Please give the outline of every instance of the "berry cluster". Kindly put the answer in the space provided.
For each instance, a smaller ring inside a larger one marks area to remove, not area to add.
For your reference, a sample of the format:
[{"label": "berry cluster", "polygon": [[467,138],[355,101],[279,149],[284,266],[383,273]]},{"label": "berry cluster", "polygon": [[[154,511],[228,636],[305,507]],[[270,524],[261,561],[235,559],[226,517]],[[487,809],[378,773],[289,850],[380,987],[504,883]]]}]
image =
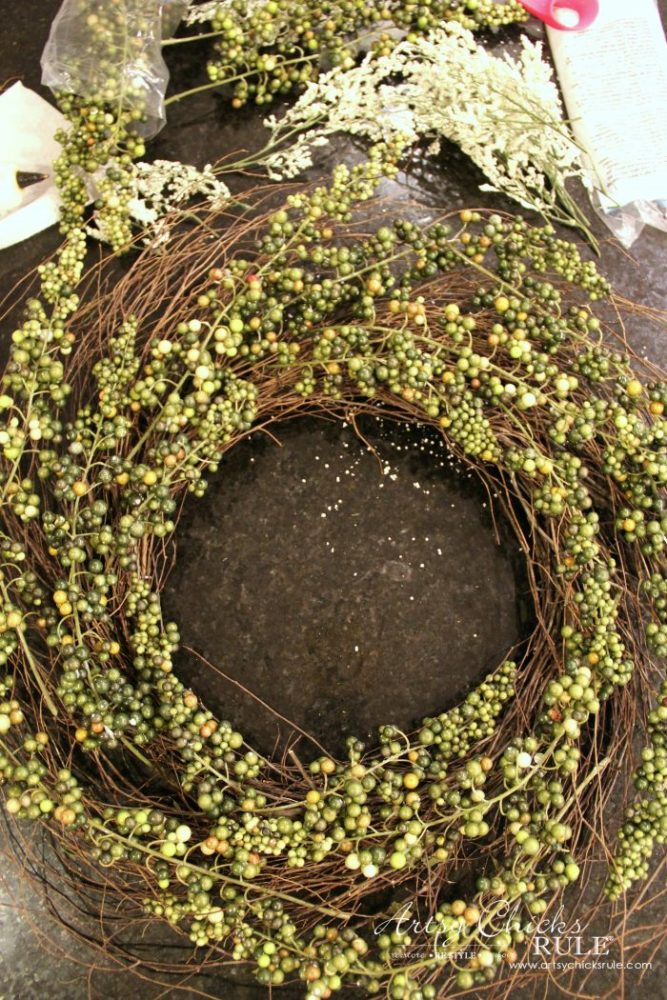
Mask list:
[{"label": "berry cluster", "polygon": [[525,8],[515,0],[498,3],[493,0],[422,0],[421,4],[406,0],[389,0],[377,5],[357,0],[264,0],[251,6],[240,0],[233,0],[228,4],[212,5],[210,27],[219,37],[214,44],[215,54],[207,66],[209,79],[216,84],[233,84],[233,107],[240,107],[250,101],[262,106],[301,87],[316,76],[322,63],[346,68],[353,67],[360,40],[381,33],[380,45],[385,51],[392,43],[391,27],[400,34],[422,34],[434,29],[444,20],[454,20],[469,29],[496,28],[526,20]]}]

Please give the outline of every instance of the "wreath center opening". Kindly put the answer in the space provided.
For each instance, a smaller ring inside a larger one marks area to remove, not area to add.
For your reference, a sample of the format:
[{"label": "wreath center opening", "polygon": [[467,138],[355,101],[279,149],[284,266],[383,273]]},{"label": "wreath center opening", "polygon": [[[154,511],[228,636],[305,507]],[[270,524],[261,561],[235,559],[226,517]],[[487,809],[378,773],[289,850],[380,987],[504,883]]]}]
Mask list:
[{"label": "wreath center opening", "polygon": [[[348,735],[375,742],[378,726],[390,722],[408,731],[425,716],[454,705],[529,632],[530,613],[523,560],[514,535],[496,508],[492,518],[489,497],[476,475],[453,460],[436,431],[393,419],[357,418],[356,429],[342,421],[303,416],[281,423],[238,444],[227,454],[204,499],[188,508],[179,528],[178,561],[164,593],[165,612],[179,621],[184,643],[220,670],[211,669],[186,649],[181,655],[178,675],[199,694],[218,717],[231,719],[253,744],[268,754],[295,734],[292,724],[313,736],[330,753],[341,754]],[[299,753],[317,755],[317,748],[304,739]],[[264,700],[282,719],[251,696]]]}]

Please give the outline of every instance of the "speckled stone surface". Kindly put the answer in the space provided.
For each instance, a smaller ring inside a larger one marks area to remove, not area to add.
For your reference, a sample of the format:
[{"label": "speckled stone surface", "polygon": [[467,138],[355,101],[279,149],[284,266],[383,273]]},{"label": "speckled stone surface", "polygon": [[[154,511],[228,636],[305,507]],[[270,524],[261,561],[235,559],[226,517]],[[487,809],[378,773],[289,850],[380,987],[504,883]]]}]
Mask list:
[{"label": "speckled stone surface", "polygon": [[[212,482],[207,502],[190,506],[179,533],[179,557],[165,594],[166,612],[177,616],[183,595],[198,594],[198,613],[183,627],[183,640],[271,703],[272,708],[314,736],[327,752],[341,755],[348,734],[370,740],[381,723],[392,722],[406,729],[439,706],[447,706],[460,696],[462,680],[487,673],[521,637],[531,610],[526,581],[520,582],[518,545],[502,524],[503,544],[496,544],[487,496],[465,470],[452,465],[440,441],[389,422],[364,421],[358,426],[374,451],[367,449],[350,426],[304,418],[285,424],[234,449]],[[266,752],[288,735],[288,726],[230,683],[216,684],[209,693],[210,674],[185,652],[179,671],[219,714],[235,719],[243,732]],[[302,738],[304,757],[313,753],[314,743]]]},{"label": "speckled stone surface", "polygon": [[[532,611],[514,541],[498,511],[498,535],[489,511],[492,500],[450,463],[440,444],[397,426],[368,420],[361,427],[370,451],[349,426],[303,418],[277,428],[274,439],[260,434],[236,448],[224,461],[203,503],[189,505],[180,531],[178,563],[166,587],[165,606],[179,620],[185,645],[216,664],[224,678],[186,648],[180,655],[179,670],[221,715],[229,717],[265,751],[291,743],[306,761],[316,743],[338,753],[350,733],[367,739],[382,721],[408,727],[424,715],[447,707],[527,633]],[[9,863],[0,867],[0,1000],[65,1000],[215,996],[225,1000],[261,1000],[268,992],[220,971],[179,981],[157,974],[159,986],[106,966],[84,945],[53,925],[47,905]],[[263,144],[261,117],[249,110],[232,115],[221,96],[209,93],[172,107],[169,124],[151,146],[152,155],[202,164]],[[401,177],[383,192],[421,218],[470,205],[512,206],[477,191],[480,178],[459,151],[447,148],[437,162]],[[39,86],[39,57],[58,0],[24,0],[2,11],[5,23],[0,42],[0,77]],[[667,254],[667,236],[647,229],[629,255],[606,243],[601,267],[626,297],[667,309],[667,290],[662,276]],[[59,243],[53,230],[0,255],[0,296]],[[649,973],[627,972],[626,992],[643,999],[666,996],[665,956],[656,955]],[[636,351],[667,364],[667,342],[644,323],[634,321],[627,333]],[[202,49],[187,45],[169,59],[183,88],[201,79]],[[351,144],[342,140],[323,152],[312,174],[323,174],[336,160],[360,156]],[[163,937],[140,952],[154,963],[168,957],[173,942]],[[588,982],[588,996],[604,994],[605,974]],[[540,984],[535,994],[552,1000],[563,995],[555,986]],[[49,903],[71,917],[73,911],[53,890]],[[302,993],[288,989],[274,994],[291,1000]],[[11,849],[10,836],[0,828],[0,839]],[[237,189],[249,180],[234,178]]]}]

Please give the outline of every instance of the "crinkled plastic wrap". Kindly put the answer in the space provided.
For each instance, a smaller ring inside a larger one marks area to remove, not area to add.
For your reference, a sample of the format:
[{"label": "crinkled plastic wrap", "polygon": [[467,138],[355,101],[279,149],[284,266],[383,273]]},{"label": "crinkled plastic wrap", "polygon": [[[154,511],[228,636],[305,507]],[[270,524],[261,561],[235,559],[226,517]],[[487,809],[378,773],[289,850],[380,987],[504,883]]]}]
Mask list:
[{"label": "crinkled plastic wrap", "polygon": [[621,207],[597,192],[592,192],[591,199],[597,213],[620,242],[626,247],[631,247],[641,234],[645,226],[649,226],[667,233],[667,200],[663,199],[650,200],[636,200]]},{"label": "crinkled plastic wrap", "polygon": [[161,6],[162,38],[165,39],[171,37],[175,32],[191,6],[191,0],[162,0]]},{"label": "crinkled plastic wrap", "polygon": [[111,105],[123,102],[123,106],[137,112],[136,130],[147,138],[155,135],[166,122],[164,101],[169,75],[162,53],[162,40],[173,34],[189,5],[189,0],[64,0],[54,21],[42,57],[42,83],[50,88]]}]

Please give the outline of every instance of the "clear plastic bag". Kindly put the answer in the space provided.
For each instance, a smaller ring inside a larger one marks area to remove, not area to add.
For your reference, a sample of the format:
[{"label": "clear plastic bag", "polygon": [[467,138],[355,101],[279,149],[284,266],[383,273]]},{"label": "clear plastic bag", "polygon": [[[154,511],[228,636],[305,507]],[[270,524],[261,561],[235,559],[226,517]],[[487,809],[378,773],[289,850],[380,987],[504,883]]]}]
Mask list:
[{"label": "clear plastic bag", "polygon": [[631,247],[641,234],[646,225],[667,233],[667,200],[636,200],[621,207],[597,191],[592,193],[591,197],[593,205],[597,214],[622,244],[627,248]]},{"label": "clear plastic bag", "polygon": [[166,122],[164,101],[169,75],[162,53],[162,39],[172,35],[189,6],[189,0],[64,0],[52,24],[50,34],[42,56],[42,83],[55,91],[63,91],[112,106],[121,102],[137,114],[136,130],[146,138],[155,135]]},{"label": "clear plastic bag", "polygon": [[175,32],[191,6],[191,0],[162,0],[161,6],[162,36],[163,39],[171,37]]}]

